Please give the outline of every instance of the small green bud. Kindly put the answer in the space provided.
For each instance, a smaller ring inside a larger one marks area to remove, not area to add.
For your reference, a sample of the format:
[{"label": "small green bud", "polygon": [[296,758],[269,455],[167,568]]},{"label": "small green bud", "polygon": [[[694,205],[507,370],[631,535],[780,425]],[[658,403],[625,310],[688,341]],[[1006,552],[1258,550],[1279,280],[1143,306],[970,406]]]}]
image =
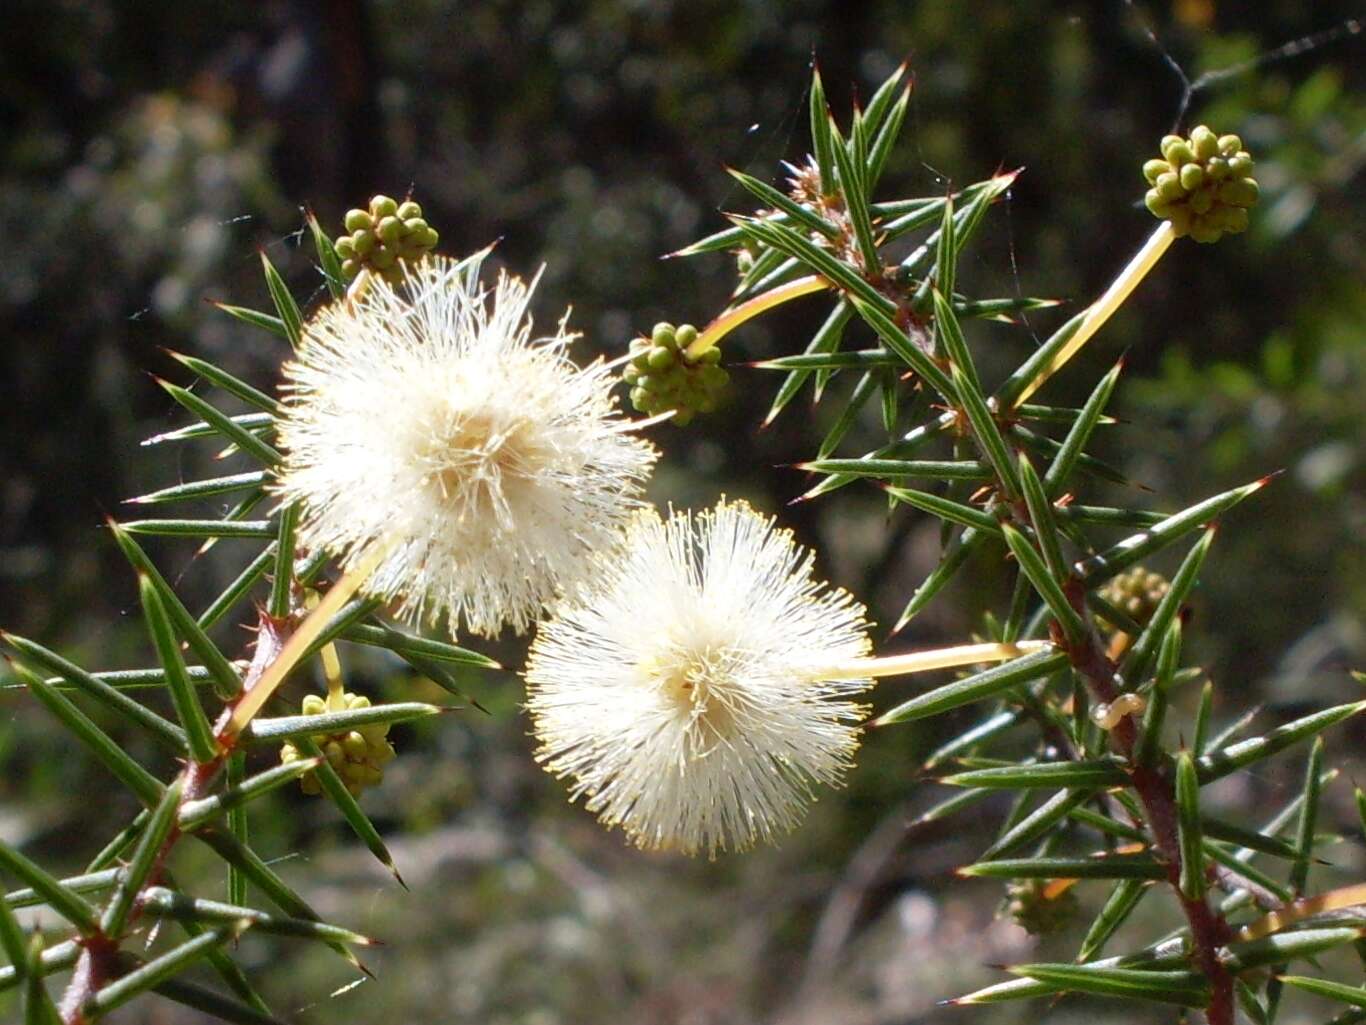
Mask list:
[{"label": "small green bud", "polygon": [[422,210],[418,203],[410,199],[402,203],[396,208],[395,215],[401,220],[406,221],[422,217]]},{"label": "small green bud", "polygon": [[644,411],[649,395],[647,391],[637,386],[631,390],[629,397],[633,407],[639,410]]},{"label": "small green bud", "polygon": [[378,249],[371,254],[369,261],[371,266],[378,270],[382,271],[390,269],[394,267],[397,259],[396,253],[391,249],[386,247]]},{"label": "small green bud", "polygon": [[390,197],[381,194],[373,197],[370,202],[370,214],[377,221],[383,218],[392,216],[396,213],[398,205],[396,201]]},{"label": "small green bud", "polygon": [[1197,189],[1205,182],[1205,173],[1200,164],[1190,163],[1182,166],[1179,175],[1181,187],[1189,193]]},{"label": "small green bud", "polygon": [[1246,231],[1249,223],[1249,214],[1247,209],[1242,207],[1232,207],[1222,209],[1223,218],[1222,222],[1223,230],[1232,234],[1238,234]]},{"label": "small green bud", "polygon": [[1194,149],[1195,157],[1201,161],[1206,161],[1219,154],[1218,138],[1206,125],[1198,125],[1190,133],[1190,145]]},{"label": "small green bud", "polygon": [[714,366],[720,363],[722,356],[721,350],[717,346],[713,345],[702,353],[698,358],[698,362],[703,365],[709,365]]},{"label": "small green bud", "polygon": [[1223,233],[1220,228],[1211,224],[1203,219],[1199,219],[1193,224],[1189,234],[1192,239],[1199,243],[1212,243],[1219,240]]},{"label": "small green bud", "polygon": [[1153,159],[1146,162],[1143,166],[1143,175],[1150,185],[1155,184],[1158,176],[1171,170],[1171,166],[1165,159]]},{"label": "small green bud", "polygon": [[344,277],[349,280],[357,276],[361,268],[361,264],[356,259],[347,259],[342,261],[341,268]]},{"label": "small green bud", "polygon": [[335,740],[329,740],[323,745],[322,750],[329,764],[335,769],[340,768],[345,759],[345,753],[340,743]]},{"label": "small green bud", "polygon": [[1160,143],[1164,161],[1150,160],[1144,164],[1144,176],[1153,186],[1145,196],[1144,203],[1155,216],[1169,221],[1176,238],[1187,235],[1200,242],[1213,242],[1226,231],[1233,232],[1246,229],[1246,215],[1231,214],[1232,210],[1244,210],[1256,202],[1259,188],[1250,175],[1253,166],[1251,156],[1241,149],[1242,141],[1235,135],[1216,136],[1207,126],[1199,125],[1192,130],[1187,141],[1175,136],[1165,136]]},{"label": "small green bud", "polygon": [[633,362],[627,364],[623,371],[623,379],[629,384],[633,385],[637,384],[642,370]]},{"label": "small green bud", "polygon": [[351,237],[353,250],[358,257],[363,259],[373,252],[377,244],[375,235],[370,231],[356,233]]},{"label": "small green bud", "polygon": [[672,367],[675,362],[675,355],[672,350],[661,346],[651,348],[647,355],[647,363],[652,370],[663,371]]},{"label": "small green bud", "polygon": [[705,387],[713,391],[723,388],[729,382],[729,373],[723,368],[716,365],[705,365],[700,372],[700,377]]},{"label": "small green bud", "polygon": [[679,426],[687,426],[694,418],[695,414],[693,410],[686,407],[683,407],[678,410],[672,421]]},{"label": "small green bud", "polygon": [[366,755],[368,746],[364,737],[358,732],[353,731],[347,734],[341,742],[342,748],[348,759],[360,759]]},{"label": "small green bud", "polygon": [[397,217],[389,216],[380,220],[376,228],[376,233],[383,242],[387,244],[395,243],[402,236],[403,224]]},{"label": "small green bud", "polygon": [[335,249],[339,258],[344,259],[349,259],[355,255],[355,246],[354,241],[351,236],[342,236],[335,242]]},{"label": "small green bud", "polygon": [[1196,155],[1191,146],[1186,141],[1179,141],[1167,151],[1169,162],[1174,169],[1196,160]]},{"label": "small green bud", "polygon": [[1181,199],[1184,194],[1179,175],[1173,172],[1168,172],[1159,176],[1155,186],[1160,197],[1169,201],[1175,201]]},{"label": "small green bud", "polygon": [[678,327],[675,332],[675,340],[676,344],[679,349],[685,349],[695,341],[698,335],[698,331],[696,327],[690,324],[683,324]]},{"label": "small green bud", "polygon": [[324,699],[318,695],[310,694],[303,698],[301,704],[301,712],[305,715],[315,715],[322,714],[326,709],[326,704]]},{"label": "small green bud", "polygon": [[437,230],[428,225],[422,233],[420,244],[426,249],[432,249],[438,244],[440,235]]},{"label": "small green bud", "polygon": [[659,322],[653,328],[651,334],[651,339],[654,345],[659,346],[673,347],[675,343],[673,325],[667,322]]},{"label": "small green bud", "polygon": [[373,226],[373,219],[367,211],[359,209],[351,209],[346,214],[344,220],[345,229],[349,232],[368,230]]}]

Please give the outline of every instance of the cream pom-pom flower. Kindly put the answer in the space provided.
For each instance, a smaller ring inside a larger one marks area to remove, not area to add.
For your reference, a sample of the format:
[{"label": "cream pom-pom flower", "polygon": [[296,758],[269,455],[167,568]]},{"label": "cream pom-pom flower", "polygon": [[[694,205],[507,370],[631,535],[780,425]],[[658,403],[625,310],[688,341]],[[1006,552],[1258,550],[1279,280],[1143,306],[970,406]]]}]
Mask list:
[{"label": "cream pom-pom flower", "polygon": [[410,268],[397,287],[380,280],[347,302],[329,305],[307,324],[298,357],[285,366],[286,400],[278,434],[285,455],[277,489],[284,499],[302,501],[301,542],[339,554],[349,570],[382,545],[386,553],[364,585],[365,592],[394,601],[408,620],[448,618],[453,632],[461,619],[474,634],[495,635],[505,624],[524,632],[561,590],[572,587],[592,553],[615,545],[658,455],[653,446],[629,433],[637,424],[620,416],[611,392],[615,378],[602,360],[581,368],[565,352],[574,337],[562,322],[550,337],[534,337],[527,309],[535,285],[504,274],[490,290],[478,281],[482,254],[463,261],[432,257]]},{"label": "cream pom-pom flower", "polygon": [[572,798],[587,796],[586,806],[607,824],[620,826],[637,846],[710,854],[772,840],[796,827],[818,784],[838,784],[853,758],[865,709],[847,699],[870,686],[869,678],[836,679],[828,667],[860,663],[869,650],[864,609],[845,592],[829,588],[812,576],[813,554],[795,544],[792,535],[742,502],[724,502],[703,514],[673,513],[666,523],[652,509],[635,515],[619,553],[598,559],[579,592],[565,599],[539,629],[527,662],[528,706],[541,746],[537,756],[551,773],[572,779]]}]

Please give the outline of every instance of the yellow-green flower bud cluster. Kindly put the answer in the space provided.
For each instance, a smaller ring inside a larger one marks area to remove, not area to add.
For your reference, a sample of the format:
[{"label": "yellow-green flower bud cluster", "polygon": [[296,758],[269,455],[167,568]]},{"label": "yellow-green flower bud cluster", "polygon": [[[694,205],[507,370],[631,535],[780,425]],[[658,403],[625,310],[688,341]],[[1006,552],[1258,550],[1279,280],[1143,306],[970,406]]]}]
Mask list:
[{"label": "yellow-green flower bud cluster", "polygon": [[[363,789],[381,783],[384,765],[395,757],[395,751],[387,739],[389,723],[380,723],[332,734],[319,734],[313,738],[330,764],[353,796],[358,796]],[[308,695],[302,700],[301,711],[303,715],[320,715],[326,712],[369,708],[371,703],[366,696],[346,692],[336,707],[330,707],[325,699],[317,695]],[[314,795],[321,793],[321,786],[314,771],[301,777],[301,788],[305,794]],[[281,750],[281,762],[290,763],[307,757],[291,742],[285,742]]]},{"label": "yellow-green flower bud cluster", "polygon": [[714,345],[692,359],[686,350],[697,339],[698,331],[694,326],[685,324],[677,327],[663,321],[654,327],[650,337],[633,339],[630,348],[630,360],[622,376],[631,387],[630,398],[635,409],[651,415],[675,410],[673,421],[681,426],[690,422],[697,413],[706,413],[715,410],[730,377],[719,364],[722,352]]},{"label": "yellow-green flower bud cluster", "polygon": [[[1099,592],[1101,597],[1120,610],[1126,613],[1141,626],[1146,626],[1170,586],[1166,578],[1141,566],[1135,566],[1110,580]],[[1098,616],[1097,620],[1104,628],[1113,632],[1119,629]]]},{"label": "yellow-green flower bud cluster", "polygon": [[1009,882],[1006,892],[1006,912],[1032,935],[1041,935],[1056,932],[1067,926],[1075,917],[1079,909],[1078,901],[1071,887],[1050,894],[1049,888],[1054,881],[1042,879],[1024,879]]},{"label": "yellow-green flower bud cluster", "polygon": [[1218,136],[1204,124],[1192,129],[1188,139],[1175,135],[1164,136],[1161,143],[1162,158],[1150,160],[1144,164],[1143,173],[1151,187],[1145,197],[1145,204],[1155,216],[1170,221],[1177,237],[1188,235],[1199,243],[1215,242],[1225,233],[1240,233],[1249,225],[1247,209],[1255,204],[1259,193],[1258,184],[1252,176],[1254,162],[1237,135]]},{"label": "yellow-green flower bud cluster", "polygon": [[385,195],[377,195],[371,199],[368,209],[352,209],[346,214],[344,224],[347,233],[336,241],[336,250],[341,262],[343,276],[350,282],[365,268],[393,284],[403,278],[402,262],[417,260],[437,245],[439,235],[424,219],[420,205],[410,199],[400,203]]}]

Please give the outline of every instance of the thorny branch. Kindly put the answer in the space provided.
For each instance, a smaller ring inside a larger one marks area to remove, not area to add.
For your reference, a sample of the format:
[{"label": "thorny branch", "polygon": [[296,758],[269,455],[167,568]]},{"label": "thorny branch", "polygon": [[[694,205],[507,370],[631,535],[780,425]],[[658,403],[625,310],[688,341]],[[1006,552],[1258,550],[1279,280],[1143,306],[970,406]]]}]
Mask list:
[{"label": "thorny branch", "polygon": [[[150,872],[133,904],[133,910],[122,936],[109,936],[100,931],[81,940],[82,950],[58,1008],[63,1025],[86,1025],[85,1007],[103,986],[129,969],[120,952],[120,942],[131,929],[139,915],[146,891],[159,883],[163,868],[172,850],[183,835],[180,827],[173,825],[157,853]],[[188,762],[181,772],[181,807],[202,797],[217,777],[239,738],[229,730],[232,705],[223,711],[215,730],[219,753],[213,760],[204,763]],[[293,627],[292,618],[275,619],[262,610],[259,615],[252,660],[244,676],[242,693],[248,692],[280,655]]]}]

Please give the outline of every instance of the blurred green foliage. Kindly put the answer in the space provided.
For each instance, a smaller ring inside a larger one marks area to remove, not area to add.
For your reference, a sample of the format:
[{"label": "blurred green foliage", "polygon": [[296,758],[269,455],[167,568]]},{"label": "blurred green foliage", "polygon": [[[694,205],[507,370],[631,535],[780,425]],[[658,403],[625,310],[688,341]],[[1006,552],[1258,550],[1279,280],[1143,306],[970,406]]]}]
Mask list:
[{"label": "blurred green foliage", "polygon": [[[778,162],[806,152],[803,94],[813,51],[837,107],[909,58],[917,80],[905,145],[891,155],[882,195],[934,194],[1003,166],[1028,168],[961,273],[976,293],[1055,295],[1081,305],[1107,282],[1150,227],[1139,168],[1178,112],[1182,87],[1147,28],[1195,81],[1189,119],[1239,133],[1254,151],[1265,196],[1250,233],[1211,250],[1181,244],[1046,398],[1078,402],[1097,369],[1130,352],[1105,456],[1154,489],[1167,509],[1281,468],[1285,475],[1225,522],[1197,597],[1190,641],[1238,703],[1215,711],[1225,721],[1256,700],[1281,706],[1355,696],[1344,669],[1366,657],[1363,456],[1366,105],[1361,36],[1347,32],[1285,59],[1265,60],[1274,47],[1358,14],[1351,3],[1017,4],[765,2],[279,0],[265,4],[18,0],[7,7],[0,65],[0,228],[9,242],[0,287],[0,369],[7,383],[0,471],[0,623],[104,665],[133,664],[142,638],[123,624],[136,584],[98,524],[100,512],[178,470],[135,440],[179,420],[144,371],[172,373],[157,345],[201,354],[269,389],[282,351],[203,304],[205,298],[265,306],[253,247],[264,247],[300,295],[322,295],[297,206],[307,202],[330,224],[370,193],[414,191],[451,254],[501,240],[496,256],[523,273],[547,265],[537,311],[546,323],[572,302],[585,353],[617,354],[658,320],[705,322],[734,287],[734,265],[720,257],[661,262],[658,257],[723,224],[717,210],[747,205],[721,164],[774,180]],[[988,979],[983,963],[1025,959],[1025,933],[985,915],[1000,887],[945,878],[974,846],[973,816],[907,829],[940,792],[910,778],[933,736],[872,734],[847,792],[825,796],[808,825],[781,849],[706,865],[638,854],[602,832],[531,763],[515,678],[495,689],[470,681],[489,711],[393,731],[400,756],[364,804],[390,838],[413,894],[389,889],[325,804],[292,796],[289,815],[252,824],[326,916],[392,941],[372,958],[383,981],[324,998],[351,980],[339,961],[315,954],[251,964],[263,991],[303,1020],[640,1023],[939,1021],[932,1001]],[[805,485],[789,464],[812,451],[821,426],[792,415],[757,430],[778,378],[735,366],[731,403],[682,432],[665,427],[656,498],[691,505],[724,491],[776,511]],[[84,761],[63,757],[63,737],[32,703],[0,690],[0,835],[77,863],[130,809]],[[937,556],[937,526],[853,487],[782,514],[887,625]],[[810,310],[796,303],[728,340],[728,363],[786,353],[811,332]],[[1005,585],[999,565],[978,565],[898,643],[926,644],[973,630],[954,595]],[[350,658],[348,687],[412,700],[431,696],[385,661]],[[165,545],[153,553],[193,596],[225,583],[218,559]],[[1060,321],[1035,313],[1028,324],[981,326],[1005,365]],[[858,455],[882,436],[871,405],[839,454]],[[1250,789],[1218,794],[1237,815],[1284,781],[1260,777]],[[1326,792],[1327,824],[1350,827],[1349,792]],[[1060,1023],[1095,1009],[1073,1000],[1047,1014]],[[1360,724],[1335,739],[1342,752],[1361,751]],[[1361,845],[1334,859],[1361,877]],[[521,653],[510,640],[491,653],[515,667]]]}]

